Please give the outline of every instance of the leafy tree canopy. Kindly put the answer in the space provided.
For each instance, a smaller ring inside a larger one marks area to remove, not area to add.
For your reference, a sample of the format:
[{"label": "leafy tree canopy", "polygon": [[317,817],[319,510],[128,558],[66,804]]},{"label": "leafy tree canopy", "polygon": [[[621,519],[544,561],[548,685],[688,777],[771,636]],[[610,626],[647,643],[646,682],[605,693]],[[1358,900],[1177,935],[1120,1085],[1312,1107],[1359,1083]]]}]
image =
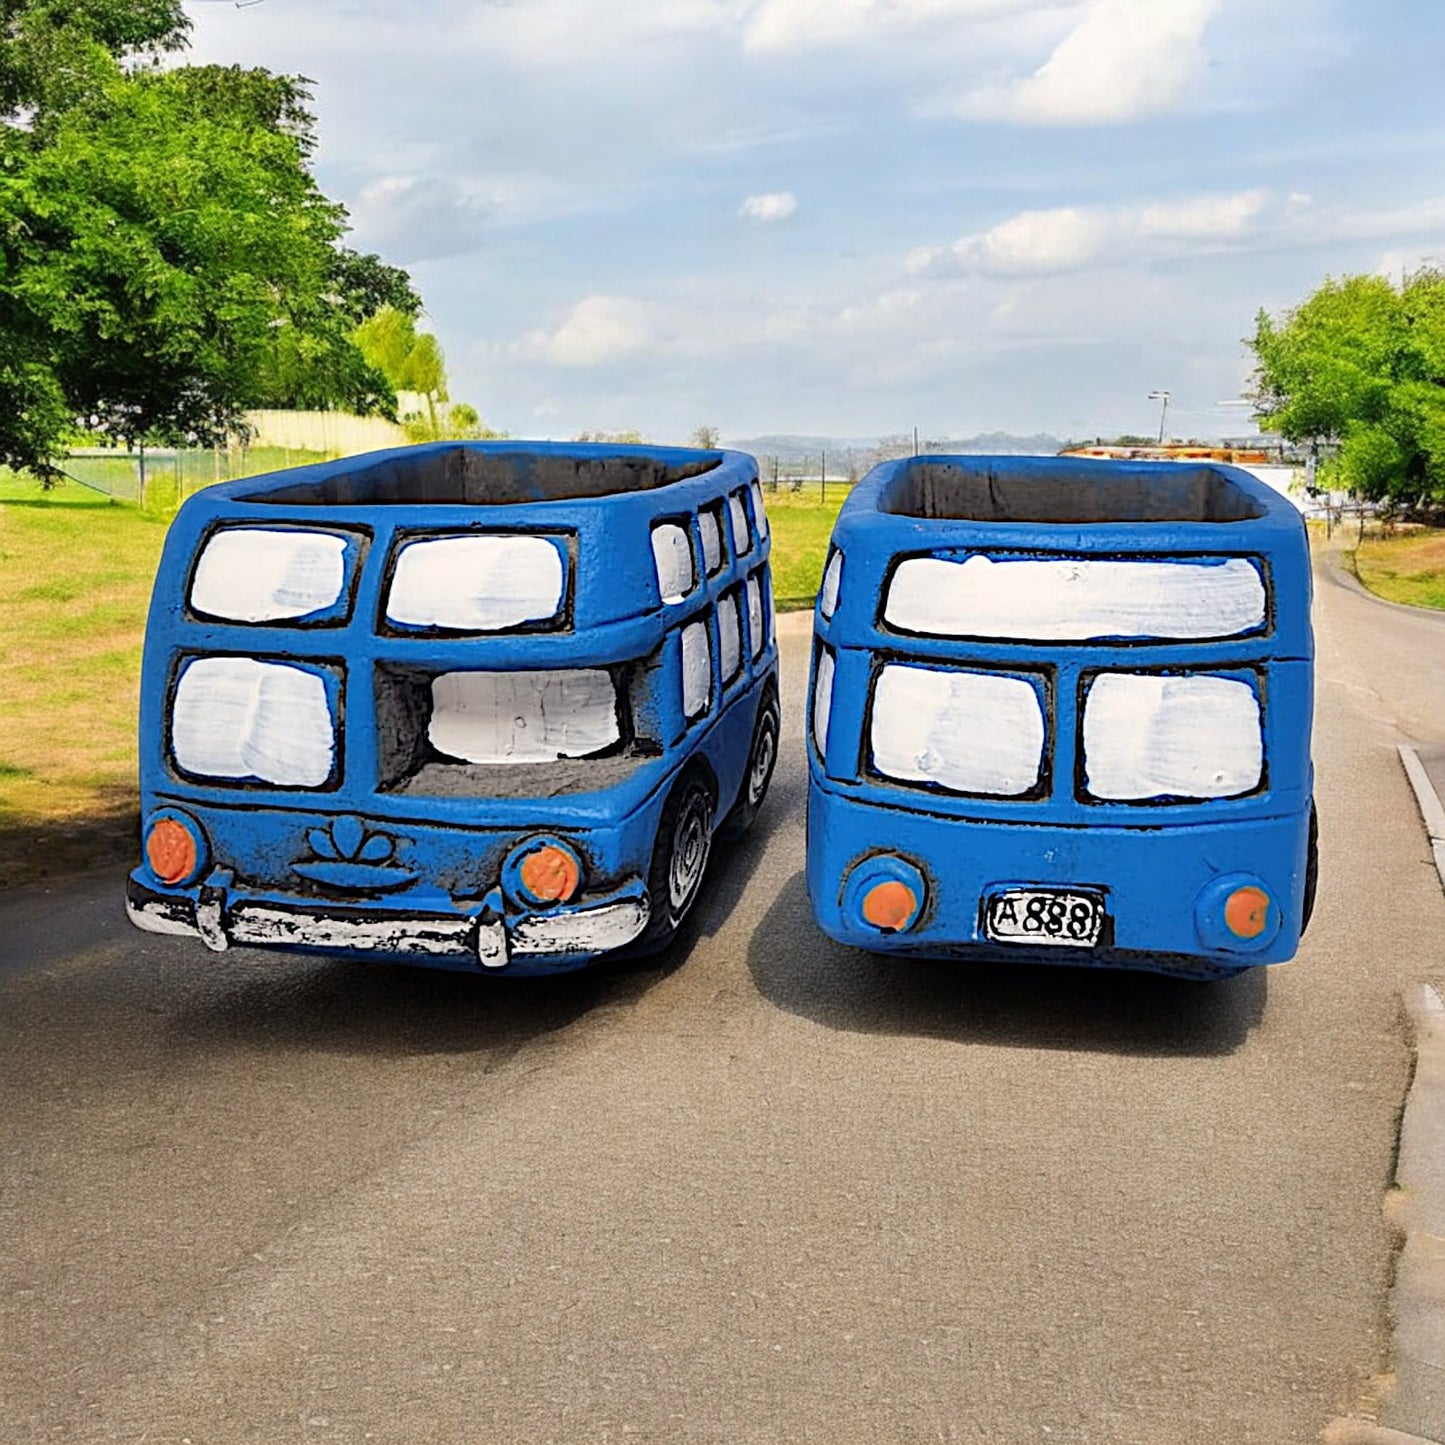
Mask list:
[{"label": "leafy tree canopy", "polygon": [[386,377],[395,390],[416,392],[435,400],[445,400],[447,396],[444,356],[435,335],[417,332],[414,315],[391,305],[385,305],[357,327],[353,335],[355,343],[368,362]]},{"label": "leafy tree canopy", "polygon": [[27,109],[42,129],[52,109],[62,109],[111,75],[116,60],[177,50],[185,46],[190,27],[179,0],[0,0],[0,116],[11,117]]},{"label": "leafy tree canopy", "polygon": [[1263,424],[1296,442],[1326,441],[1338,447],[1330,480],[1373,499],[1388,498],[1409,505],[1445,499],[1445,273],[1424,268],[1396,284],[1383,276],[1353,276],[1328,281],[1279,321],[1260,311],[1251,345],[1256,357],[1255,399]]},{"label": "leafy tree canopy", "polygon": [[125,68],[124,61],[181,47],[189,27],[177,0],[0,0],[0,462],[48,474],[76,422],[127,439],[216,439],[252,406],[341,407],[395,416],[394,387],[350,339],[358,324],[381,307],[412,318],[421,305],[405,271],[341,246],[346,212],[321,194],[308,165],[316,141],[306,80],[238,67]]}]

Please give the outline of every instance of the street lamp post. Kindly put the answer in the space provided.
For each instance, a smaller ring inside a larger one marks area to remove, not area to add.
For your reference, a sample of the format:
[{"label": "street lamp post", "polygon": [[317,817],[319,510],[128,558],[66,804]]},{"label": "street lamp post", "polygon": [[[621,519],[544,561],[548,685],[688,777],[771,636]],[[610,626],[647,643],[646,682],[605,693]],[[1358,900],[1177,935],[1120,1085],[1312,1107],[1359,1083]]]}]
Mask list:
[{"label": "street lamp post", "polygon": [[1162,447],[1164,441],[1167,412],[1171,394],[1168,390],[1155,390],[1148,393],[1148,399],[1161,401],[1161,412],[1159,428],[1159,443]]}]

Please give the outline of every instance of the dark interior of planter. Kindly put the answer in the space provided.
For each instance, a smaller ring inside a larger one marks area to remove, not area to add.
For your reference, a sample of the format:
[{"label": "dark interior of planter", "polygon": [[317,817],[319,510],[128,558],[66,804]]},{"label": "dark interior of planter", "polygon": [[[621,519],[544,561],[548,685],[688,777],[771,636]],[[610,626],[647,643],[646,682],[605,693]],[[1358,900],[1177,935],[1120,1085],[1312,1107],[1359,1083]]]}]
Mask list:
[{"label": "dark interior of planter", "polygon": [[634,455],[573,456],[523,451],[488,451],[460,446],[448,450],[420,452],[416,457],[395,457],[353,470],[341,470],[319,479],[305,479],[273,489],[259,489],[241,499],[247,502],[287,505],[504,505],[542,501],[596,498],[620,493],[650,490],[708,472],[721,464],[720,456],[707,456],[679,465],[668,465],[653,457]]},{"label": "dark interior of planter", "polygon": [[1073,524],[1117,522],[1232,522],[1264,516],[1263,506],[1215,468],[1170,463],[1134,467],[1092,462],[1061,463],[1046,459],[1021,465],[939,463],[920,460],[901,471],[885,488],[879,502],[882,512],[932,519]]}]

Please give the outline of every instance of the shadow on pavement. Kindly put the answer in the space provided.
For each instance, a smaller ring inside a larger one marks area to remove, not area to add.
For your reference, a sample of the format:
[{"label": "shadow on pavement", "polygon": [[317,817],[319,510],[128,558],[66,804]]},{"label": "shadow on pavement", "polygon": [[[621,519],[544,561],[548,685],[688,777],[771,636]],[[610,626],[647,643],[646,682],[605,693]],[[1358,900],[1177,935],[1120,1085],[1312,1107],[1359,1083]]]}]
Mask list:
[{"label": "shadow on pavement", "polygon": [[1257,968],[1223,982],[1198,983],[1159,975],[1100,968],[885,958],[836,944],[815,928],[801,871],[790,880],[752,934],[748,966],[760,994],[782,1009],[835,1029],[867,1033],[890,1033],[994,1045],[1108,1052],[1131,1055],[1224,1055],[1240,1047],[1263,1016],[1267,995],[1267,969]]},{"label": "shadow on pavement", "polygon": [[253,1048],[325,1050],[356,1054],[410,1055],[500,1050],[505,1054],[544,1035],[564,1029],[590,1013],[633,1004],[660,975],[653,973],[606,974],[595,970],[538,978],[512,978],[435,970],[333,957],[304,958],[278,953],[235,949],[220,959],[202,952],[191,956],[192,966],[208,975],[207,988],[182,1000],[167,1025],[176,1044],[205,1049],[230,1044]]}]

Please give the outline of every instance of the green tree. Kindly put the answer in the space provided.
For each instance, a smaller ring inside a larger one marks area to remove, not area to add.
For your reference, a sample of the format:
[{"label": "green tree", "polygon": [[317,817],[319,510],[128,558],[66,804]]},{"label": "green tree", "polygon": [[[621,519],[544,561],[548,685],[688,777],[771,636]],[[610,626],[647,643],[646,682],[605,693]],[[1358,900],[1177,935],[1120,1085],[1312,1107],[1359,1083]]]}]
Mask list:
[{"label": "green tree", "polygon": [[444,353],[434,334],[416,331],[415,317],[391,305],[386,305],[358,326],[352,334],[356,347],[369,364],[385,377],[395,390],[419,393],[426,400],[432,436],[441,434],[437,413],[437,403],[448,400]]},{"label": "green tree", "polygon": [[21,111],[30,111],[28,130],[43,138],[53,115],[66,109],[87,93],[102,87],[113,77],[118,61],[182,49],[191,27],[179,0],[0,0],[0,118],[13,118]]},{"label": "green tree", "polygon": [[259,70],[217,66],[153,69],[149,58],[184,45],[188,24],[177,0],[0,0],[0,462],[48,475],[77,423],[127,439],[216,439],[252,405],[331,406],[395,416],[394,388],[350,340],[357,323],[383,305],[414,315],[421,305],[404,271],[342,247],[346,212],[321,194],[309,167],[315,141],[307,81]]},{"label": "green tree", "polygon": [[1445,274],[1428,268],[1405,277],[1399,285],[1381,276],[1352,276],[1328,281],[1278,321],[1261,311],[1250,343],[1255,354],[1254,398],[1262,423],[1293,442],[1329,442],[1337,453],[1325,470],[1330,481],[1373,499],[1388,499],[1408,505],[1445,500]]},{"label": "green tree", "polygon": [[698,448],[711,450],[718,448],[720,437],[719,429],[714,425],[704,424],[695,428],[690,437],[690,445]]}]

